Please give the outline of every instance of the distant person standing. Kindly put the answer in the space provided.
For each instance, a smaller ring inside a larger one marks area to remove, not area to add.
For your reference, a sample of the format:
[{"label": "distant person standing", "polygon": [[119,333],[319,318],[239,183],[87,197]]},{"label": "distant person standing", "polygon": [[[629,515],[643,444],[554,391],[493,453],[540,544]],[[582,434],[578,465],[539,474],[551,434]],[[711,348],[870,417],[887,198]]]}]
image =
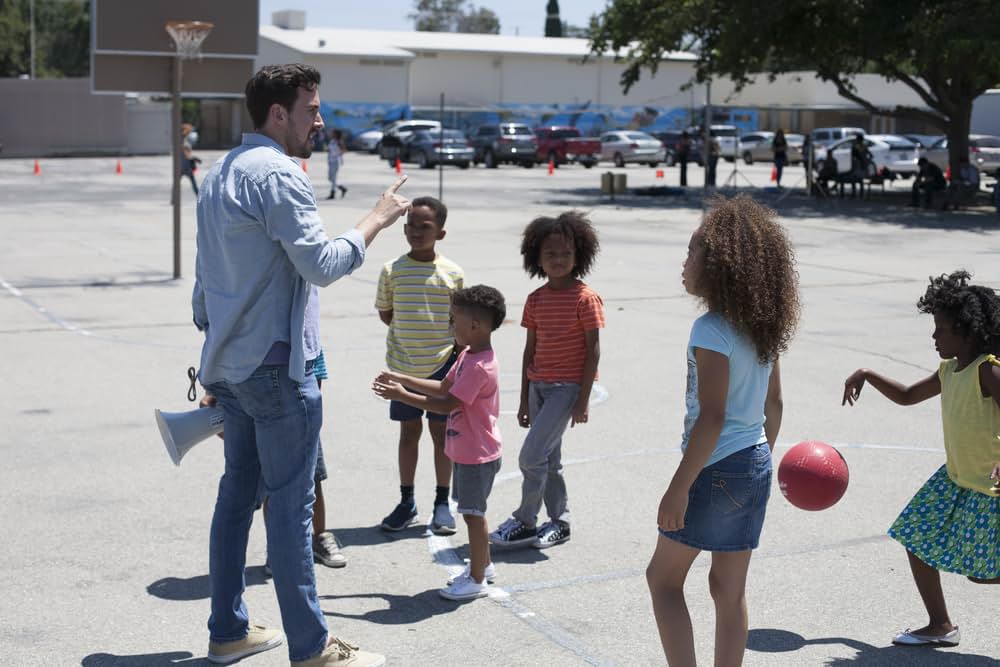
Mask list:
[{"label": "distant person standing", "polygon": [[716,136],[710,136],[707,147],[706,172],[706,186],[710,186],[714,187],[716,184],[717,164],[721,153],[721,147]]},{"label": "distant person standing", "polygon": [[337,184],[337,177],[339,170],[343,163],[343,156],[346,151],[342,130],[334,129],[328,147],[328,178],[331,184],[331,188],[330,193],[327,199],[334,199],[338,189],[340,190],[342,199],[346,195],[347,188]]},{"label": "distant person standing", "polygon": [[683,188],[687,186],[687,164],[689,159],[691,142],[687,131],[683,131],[677,144],[676,155],[680,170],[680,184]]},{"label": "distant person standing", "polygon": [[194,174],[201,160],[193,155],[193,146],[197,143],[198,134],[190,123],[181,123],[182,147],[181,174],[189,179],[196,197],[199,193],[198,186]]},{"label": "distant person standing", "polygon": [[778,188],[781,188],[781,181],[784,167],[787,163],[787,142],[783,130],[779,128],[772,142],[773,158],[775,168],[776,182]]}]

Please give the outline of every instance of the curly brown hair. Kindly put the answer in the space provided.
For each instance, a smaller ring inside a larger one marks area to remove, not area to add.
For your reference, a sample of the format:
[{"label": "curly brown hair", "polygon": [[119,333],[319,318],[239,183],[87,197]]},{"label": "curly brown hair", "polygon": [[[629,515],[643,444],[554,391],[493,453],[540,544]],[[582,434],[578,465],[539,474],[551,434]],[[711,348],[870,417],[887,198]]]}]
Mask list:
[{"label": "curly brown hair", "polygon": [[542,244],[551,235],[563,236],[574,245],[575,262],[572,272],[573,278],[581,278],[587,275],[592,268],[600,249],[600,245],[596,231],[584,213],[580,211],[571,210],[561,214],[555,218],[544,216],[536,218],[528,225],[523,233],[521,248],[524,269],[532,277],[547,277],[541,265],[540,257]]},{"label": "curly brown hair", "polygon": [[730,198],[719,197],[712,201],[701,226],[701,240],[705,253],[704,265],[698,284],[701,297],[710,311],[717,312],[751,340],[762,363],[773,361],[786,350],[798,324],[801,310],[794,250],[783,228],[776,221],[776,212],[746,195],[740,195]]}]

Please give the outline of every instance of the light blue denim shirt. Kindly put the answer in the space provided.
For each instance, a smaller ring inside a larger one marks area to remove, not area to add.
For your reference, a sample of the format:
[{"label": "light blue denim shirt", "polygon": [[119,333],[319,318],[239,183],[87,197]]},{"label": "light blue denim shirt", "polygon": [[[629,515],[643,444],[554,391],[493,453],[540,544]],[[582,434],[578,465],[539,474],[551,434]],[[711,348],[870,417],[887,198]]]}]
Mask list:
[{"label": "light blue denim shirt", "polygon": [[318,336],[306,336],[306,312],[312,285],[323,287],[358,268],[364,262],[365,244],[362,234],[354,229],[330,241],[320,218],[311,183],[298,162],[285,154],[280,145],[262,134],[244,133],[242,144],[213,164],[204,181],[197,205],[197,237],[196,278],[192,298],[194,324],[205,333],[198,379],[205,385],[222,380],[235,384],[244,381],[261,363],[274,343],[285,342],[290,345],[289,377],[303,383],[306,360],[315,358],[320,351]]}]

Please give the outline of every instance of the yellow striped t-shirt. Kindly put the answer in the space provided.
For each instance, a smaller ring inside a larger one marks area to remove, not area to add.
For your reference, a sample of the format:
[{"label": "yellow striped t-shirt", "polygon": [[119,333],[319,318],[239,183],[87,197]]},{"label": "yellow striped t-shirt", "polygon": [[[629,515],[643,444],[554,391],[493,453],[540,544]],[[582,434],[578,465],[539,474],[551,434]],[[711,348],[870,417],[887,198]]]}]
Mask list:
[{"label": "yellow striped t-shirt", "polygon": [[375,305],[379,311],[393,310],[393,314],[386,340],[386,363],[391,370],[421,378],[429,377],[446,362],[452,351],[454,340],[449,320],[451,291],[463,287],[464,273],[458,265],[439,254],[432,262],[415,261],[406,254],[385,264],[380,274]]}]

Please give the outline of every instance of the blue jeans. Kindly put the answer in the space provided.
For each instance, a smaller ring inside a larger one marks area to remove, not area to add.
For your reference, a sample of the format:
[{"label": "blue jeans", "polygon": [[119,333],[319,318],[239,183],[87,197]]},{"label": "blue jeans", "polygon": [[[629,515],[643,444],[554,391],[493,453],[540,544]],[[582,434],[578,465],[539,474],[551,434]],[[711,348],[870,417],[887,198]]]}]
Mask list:
[{"label": "blue jeans", "polygon": [[267,522],[268,554],[291,661],[305,660],[320,653],[327,643],[327,626],[317,597],[312,554],[312,509],[315,498],[313,480],[322,421],[322,400],[309,362],[304,384],[290,380],[287,365],[264,365],[255,370],[247,380],[234,384],[223,381],[209,385],[205,390],[215,396],[225,415],[225,470],[220,482],[211,528],[209,574],[211,594],[211,614],[208,625],[212,641],[225,642],[242,639],[248,632],[248,612],[244,601],[246,552],[259,481],[263,480],[264,490],[269,499]]},{"label": "blue jeans", "polygon": [[538,514],[544,502],[550,520],[569,521],[568,498],[561,461],[561,445],[562,437],[572,415],[572,410],[579,394],[580,384],[566,382],[550,383],[531,381],[529,385],[529,413],[531,424],[519,455],[519,466],[523,476],[521,505],[513,514],[514,518],[529,527],[536,525]]}]

